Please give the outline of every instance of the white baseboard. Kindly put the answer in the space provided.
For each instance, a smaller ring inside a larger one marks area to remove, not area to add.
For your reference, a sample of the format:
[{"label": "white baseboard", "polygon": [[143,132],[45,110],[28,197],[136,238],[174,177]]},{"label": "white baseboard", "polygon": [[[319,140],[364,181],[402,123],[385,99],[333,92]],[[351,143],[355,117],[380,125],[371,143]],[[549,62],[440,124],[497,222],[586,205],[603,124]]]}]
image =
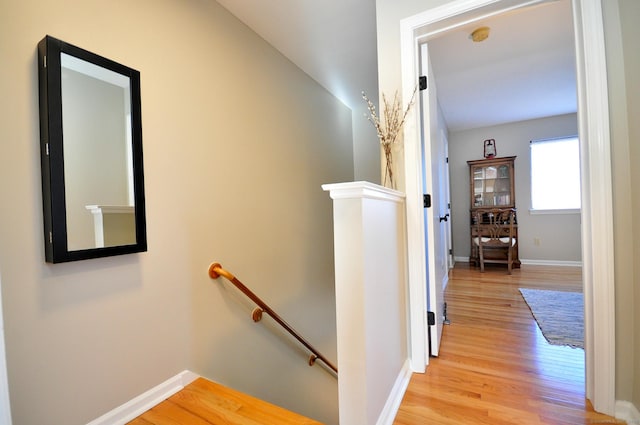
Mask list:
[{"label": "white baseboard", "polygon": [[[520,258],[521,264],[528,265],[539,265],[556,266],[579,267],[583,266],[581,261],[570,261],[548,260],[521,259]],[[459,257],[457,256],[453,258],[455,262],[469,262],[469,257]]]},{"label": "white baseboard", "polygon": [[626,421],[628,425],[640,425],[640,411],[631,403],[627,401],[623,401],[617,400],[615,406],[615,417]]},{"label": "white baseboard", "polygon": [[151,389],[94,420],[86,425],[120,425],[125,424],[179,391],[199,377],[198,375],[192,372],[186,370],[171,378]]},{"label": "white baseboard", "polygon": [[448,284],[449,280],[449,274],[448,272],[444,274],[442,281],[442,287],[443,293],[446,288]]},{"label": "white baseboard", "polygon": [[408,386],[412,373],[410,366],[410,362],[407,358],[397,378],[378,419],[375,425],[389,425],[393,424],[396,415]]},{"label": "white baseboard", "polygon": [[521,264],[526,265],[534,265],[557,266],[578,267],[582,267],[582,261],[569,261],[547,260],[541,260],[521,259]]}]

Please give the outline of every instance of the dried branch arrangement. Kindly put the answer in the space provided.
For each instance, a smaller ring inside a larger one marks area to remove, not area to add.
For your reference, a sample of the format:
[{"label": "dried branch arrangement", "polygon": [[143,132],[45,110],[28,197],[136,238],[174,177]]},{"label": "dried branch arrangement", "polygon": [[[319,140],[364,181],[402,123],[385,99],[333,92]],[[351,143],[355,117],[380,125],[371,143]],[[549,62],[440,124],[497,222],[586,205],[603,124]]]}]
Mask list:
[{"label": "dried branch arrangement", "polygon": [[392,167],[393,162],[392,149],[392,145],[396,143],[399,134],[404,124],[407,115],[413,103],[417,89],[416,87],[407,106],[403,111],[397,91],[396,91],[392,102],[389,102],[384,93],[382,94],[383,106],[383,115],[381,120],[372,101],[362,91],[362,96],[366,103],[369,111],[367,118],[374,126],[385,155],[385,172],[383,185],[387,186],[387,178],[390,186],[395,189],[395,185]]}]

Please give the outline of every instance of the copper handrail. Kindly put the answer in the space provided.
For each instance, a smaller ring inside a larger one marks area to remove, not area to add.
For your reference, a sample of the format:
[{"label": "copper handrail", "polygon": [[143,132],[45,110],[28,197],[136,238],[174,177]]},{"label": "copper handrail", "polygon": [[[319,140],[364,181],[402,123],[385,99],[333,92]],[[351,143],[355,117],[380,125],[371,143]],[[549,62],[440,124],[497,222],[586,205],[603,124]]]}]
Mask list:
[{"label": "copper handrail", "polygon": [[212,279],[216,279],[220,276],[224,277],[232,283],[258,306],[252,313],[252,317],[255,322],[259,321],[262,316],[262,312],[266,312],[279,324],[312,353],[309,359],[309,365],[313,366],[316,360],[319,359],[335,372],[338,373],[337,367],[333,364],[298,333],[288,324],[271,308],[231,273],[226,270],[218,263],[212,263],[209,268],[208,273]]}]

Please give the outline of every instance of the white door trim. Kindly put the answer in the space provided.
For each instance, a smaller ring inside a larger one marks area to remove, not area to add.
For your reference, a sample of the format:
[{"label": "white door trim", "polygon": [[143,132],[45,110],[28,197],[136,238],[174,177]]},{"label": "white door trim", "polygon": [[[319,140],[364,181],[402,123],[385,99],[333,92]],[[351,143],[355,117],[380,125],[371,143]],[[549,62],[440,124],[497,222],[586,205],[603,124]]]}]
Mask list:
[{"label": "white door trim", "polygon": [[3,316],[2,307],[2,292],[1,273],[0,275],[0,425],[11,425],[12,422],[10,404],[8,384],[8,379],[6,363]]},{"label": "white door trim", "polygon": [[[611,415],[615,413],[615,316],[613,253],[613,216],[608,95],[601,0],[573,0],[579,107],[578,117],[582,156],[582,231],[583,279],[585,302],[586,393],[597,411]],[[424,237],[422,218],[422,207],[419,117],[414,107],[408,115],[404,131],[405,173],[407,218],[410,337],[411,369],[422,373],[428,363],[425,335],[426,283]],[[402,20],[401,33],[402,93],[405,99],[409,98],[418,78],[419,61],[418,44],[427,38],[454,27],[509,10],[545,1],[541,0],[457,0]]]},{"label": "white door trim", "polygon": [[574,11],[578,91],[578,119],[581,148],[582,230],[583,282],[585,301],[586,394],[596,410],[611,415],[615,415],[615,298],[612,182],[608,92],[602,9],[601,0],[573,0]]}]

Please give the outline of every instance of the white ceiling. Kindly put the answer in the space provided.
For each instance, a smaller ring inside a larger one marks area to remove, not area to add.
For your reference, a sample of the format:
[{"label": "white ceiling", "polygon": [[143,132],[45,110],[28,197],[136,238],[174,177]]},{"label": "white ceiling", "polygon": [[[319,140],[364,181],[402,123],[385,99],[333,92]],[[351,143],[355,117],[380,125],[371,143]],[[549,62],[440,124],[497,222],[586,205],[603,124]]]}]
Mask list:
[{"label": "white ceiling", "polygon": [[[439,100],[450,130],[459,130],[574,112],[577,104],[576,93],[572,16],[570,0],[558,0],[486,20],[445,34],[429,42],[429,49],[437,86]],[[375,14],[375,0],[216,0],[222,5],[353,110],[362,107],[361,91],[373,93],[377,86],[377,68]],[[482,43],[474,43],[468,38],[471,30],[484,25],[491,27],[490,37]]]},{"label": "white ceiling", "polygon": [[344,103],[352,109],[365,106],[361,96],[363,90],[368,93],[377,92],[377,60],[375,0],[324,0],[318,1],[300,0],[216,0],[223,6]]},{"label": "white ceiling", "polygon": [[[546,3],[505,14],[454,30],[428,43],[429,53],[434,71],[440,105],[450,130],[460,130],[576,112],[577,106],[574,42],[571,5],[570,0],[561,0],[556,2]],[[484,41],[477,43],[470,40],[470,33],[480,26],[489,26],[491,35]]]}]

